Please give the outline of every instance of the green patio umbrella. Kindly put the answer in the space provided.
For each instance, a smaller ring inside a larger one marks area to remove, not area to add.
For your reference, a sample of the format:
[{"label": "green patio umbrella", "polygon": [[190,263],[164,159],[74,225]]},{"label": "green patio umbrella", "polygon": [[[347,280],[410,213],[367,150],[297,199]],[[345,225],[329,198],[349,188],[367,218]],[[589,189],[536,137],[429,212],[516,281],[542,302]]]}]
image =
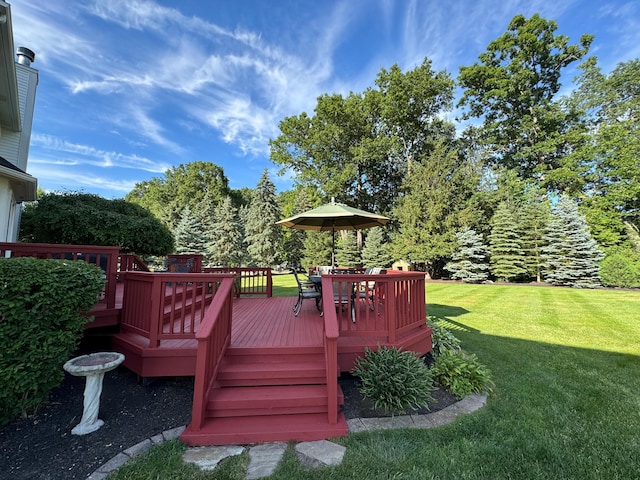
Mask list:
[{"label": "green patio umbrella", "polygon": [[332,267],[335,267],[335,243],[334,234],[336,230],[360,230],[384,225],[390,220],[387,217],[355,208],[336,202],[333,198],[331,203],[325,204],[313,209],[285,219],[281,220],[275,223],[291,228],[303,230],[326,231],[332,231]]}]

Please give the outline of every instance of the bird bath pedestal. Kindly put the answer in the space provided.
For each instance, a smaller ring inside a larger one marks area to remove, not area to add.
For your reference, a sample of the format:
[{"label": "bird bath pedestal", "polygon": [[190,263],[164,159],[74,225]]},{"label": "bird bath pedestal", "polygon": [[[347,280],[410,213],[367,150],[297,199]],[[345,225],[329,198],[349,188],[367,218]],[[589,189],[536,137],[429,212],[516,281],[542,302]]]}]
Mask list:
[{"label": "bird bath pedestal", "polygon": [[83,435],[91,433],[97,430],[104,424],[103,420],[98,419],[99,406],[102,389],[103,378],[105,373],[114,369],[124,361],[124,355],[119,353],[111,352],[101,352],[77,357],[66,362],[63,367],[65,371],[75,376],[82,376],[86,377],[83,406],[83,414],[80,423],[72,429],[72,434],[79,435]]}]

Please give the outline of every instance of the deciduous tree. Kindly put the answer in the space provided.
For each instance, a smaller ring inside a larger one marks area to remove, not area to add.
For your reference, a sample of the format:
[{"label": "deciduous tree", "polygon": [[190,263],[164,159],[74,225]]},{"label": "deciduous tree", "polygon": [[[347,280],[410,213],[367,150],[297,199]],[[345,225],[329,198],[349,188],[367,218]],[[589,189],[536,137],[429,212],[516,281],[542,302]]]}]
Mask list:
[{"label": "deciduous tree", "polygon": [[563,69],[584,57],[588,52],[593,36],[584,34],[576,45],[570,45],[568,36],[555,34],[558,25],[535,14],[528,19],[521,15],[514,17],[503,35],[490,43],[475,65],[461,67],[458,80],[464,92],[459,104],[468,108],[463,118],[483,118],[482,138],[493,162],[517,171],[522,178],[532,178],[549,188],[561,191],[575,191],[581,188],[586,167],[580,163],[580,157],[569,155],[583,140],[583,128],[577,121],[576,112],[565,109],[555,97],[561,87],[560,78]]},{"label": "deciduous tree", "polygon": [[572,94],[572,99],[587,116],[591,132],[590,141],[579,153],[592,161],[592,167],[588,195],[585,202],[587,207],[586,215],[595,237],[605,247],[620,245],[630,240],[626,230],[630,227],[638,232],[640,225],[640,58],[620,64],[608,75],[602,73],[595,60],[591,59],[582,66],[582,74],[577,78],[579,88]]},{"label": "deciduous tree", "polygon": [[133,190],[125,197],[128,201],[139,204],[149,209],[155,216],[163,221],[172,229],[177,224],[180,214],[185,207],[189,206],[191,211],[195,211],[198,204],[207,196],[216,205],[221,202],[223,198],[231,193],[228,185],[228,181],[221,167],[210,162],[197,161],[186,164],[181,164],[166,171],[163,179],[155,177],[148,181],[144,181],[136,184]]},{"label": "deciduous tree", "polygon": [[352,93],[345,97],[337,94],[320,96],[312,116],[303,111],[299,116],[285,118],[280,124],[281,134],[271,142],[271,159],[285,169],[293,169],[300,183],[314,185],[326,198],[334,196],[353,206],[366,210],[384,212],[390,211],[399,193],[399,187],[412,159],[430,150],[443,131],[450,135],[454,127],[442,119],[441,113],[450,107],[454,83],[446,72],[433,72],[430,61],[425,60],[420,66],[404,74],[397,65],[380,72],[376,81],[376,88],[371,88],[360,94]]}]

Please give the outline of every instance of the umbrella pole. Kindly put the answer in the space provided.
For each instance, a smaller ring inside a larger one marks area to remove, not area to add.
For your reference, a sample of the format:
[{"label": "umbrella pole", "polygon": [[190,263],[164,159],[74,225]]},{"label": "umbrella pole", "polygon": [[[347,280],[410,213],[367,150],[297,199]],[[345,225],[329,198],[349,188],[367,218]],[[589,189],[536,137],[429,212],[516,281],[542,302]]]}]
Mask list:
[{"label": "umbrella pole", "polygon": [[333,226],[332,227],[332,255],[331,259],[332,265],[332,270],[335,269],[335,230]]}]

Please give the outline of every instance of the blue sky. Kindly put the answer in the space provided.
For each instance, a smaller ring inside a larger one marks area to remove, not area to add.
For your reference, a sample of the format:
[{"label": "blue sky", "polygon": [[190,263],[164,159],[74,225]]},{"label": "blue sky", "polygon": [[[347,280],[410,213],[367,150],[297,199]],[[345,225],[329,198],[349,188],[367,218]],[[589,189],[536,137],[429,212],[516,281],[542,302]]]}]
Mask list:
[{"label": "blue sky", "polygon": [[[123,197],[136,183],[163,174],[169,167],[198,160],[214,162],[223,168],[232,188],[254,187],[264,169],[269,168],[278,190],[290,188],[290,178],[275,176],[276,168],[269,160],[268,141],[279,134],[278,124],[284,117],[312,111],[320,94],[360,92],[373,84],[377,72],[396,63],[406,72],[430,57],[436,70],[446,70],[456,78],[459,66],[473,64],[489,42],[504,33],[512,16],[538,14],[558,22],[558,33],[568,35],[572,44],[585,32],[596,35],[591,51],[606,73],[618,63],[640,57],[640,3],[634,0],[593,1],[549,0],[508,1],[486,0],[286,0],[184,0],[179,2],[132,0],[20,0],[11,1],[15,44],[33,49],[40,75],[28,170],[45,190],[85,191],[109,198]],[[571,73],[563,79],[565,89],[570,88]]]}]

